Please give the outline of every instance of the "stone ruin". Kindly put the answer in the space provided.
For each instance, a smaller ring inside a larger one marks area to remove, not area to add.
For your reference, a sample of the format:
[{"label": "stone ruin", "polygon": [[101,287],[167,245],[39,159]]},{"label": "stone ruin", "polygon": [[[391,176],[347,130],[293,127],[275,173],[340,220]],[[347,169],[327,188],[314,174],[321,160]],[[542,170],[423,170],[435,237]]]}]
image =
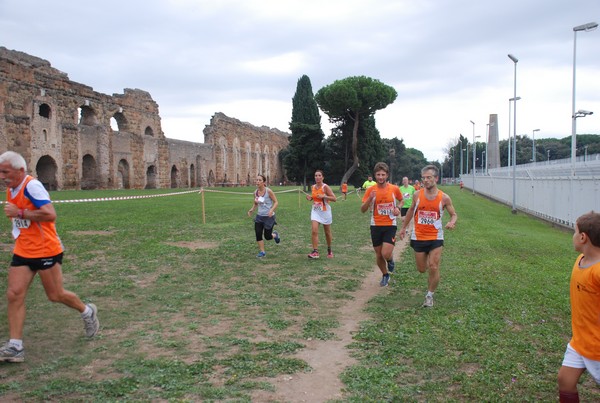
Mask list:
[{"label": "stone ruin", "polygon": [[21,52],[0,47],[0,153],[10,149],[25,156],[30,173],[35,176],[50,190],[72,189],[191,188],[202,186],[230,186],[251,184],[258,173],[265,175],[270,183],[284,182],[284,172],[278,155],[289,143],[289,134],[272,128],[254,126],[217,112],[204,129],[205,143],[168,139],[162,131],[158,105],[148,92],[138,89],[124,89],[124,93],[111,96],[96,92],[91,87],[69,80],[68,75],[52,67],[48,61]]}]

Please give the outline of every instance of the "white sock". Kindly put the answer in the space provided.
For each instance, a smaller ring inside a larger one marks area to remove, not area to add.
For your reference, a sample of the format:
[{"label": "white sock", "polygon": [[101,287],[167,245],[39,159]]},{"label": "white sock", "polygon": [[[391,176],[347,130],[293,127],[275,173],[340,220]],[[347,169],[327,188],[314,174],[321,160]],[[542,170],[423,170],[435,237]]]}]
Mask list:
[{"label": "white sock", "polygon": [[13,346],[19,350],[23,349],[23,341],[20,339],[10,339],[9,342],[9,344]]},{"label": "white sock", "polygon": [[86,305],[85,309],[81,314],[82,317],[87,317],[91,315],[92,313],[92,312],[91,308],[87,305]]},{"label": "white sock", "polygon": [[433,297],[434,293],[435,292],[428,291],[426,296],[429,297]]}]

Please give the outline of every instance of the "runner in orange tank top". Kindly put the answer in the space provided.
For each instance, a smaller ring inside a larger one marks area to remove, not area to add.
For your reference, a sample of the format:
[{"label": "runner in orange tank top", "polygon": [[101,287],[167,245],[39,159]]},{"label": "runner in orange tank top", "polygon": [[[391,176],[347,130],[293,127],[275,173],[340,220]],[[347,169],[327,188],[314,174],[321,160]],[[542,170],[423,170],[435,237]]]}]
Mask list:
[{"label": "runner in orange tank top", "polygon": [[376,181],[376,185],[367,188],[362,200],[361,210],[363,213],[370,209],[371,213],[371,235],[372,243],[376,256],[376,262],[382,274],[382,279],[379,286],[385,287],[389,284],[390,274],[394,271],[395,265],[393,258],[393,253],[395,244],[397,227],[397,218],[400,214],[400,207],[402,204],[402,195],[398,187],[387,182],[389,175],[389,170],[388,165],[382,162],[378,162],[374,168],[374,173]]},{"label": "runner in orange tank top", "polygon": [[318,259],[320,256],[318,249],[318,232],[319,224],[323,225],[327,246],[327,258],[333,258],[332,245],[332,233],[331,231],[332,217],[330,202],[336,202],[337,198],[330,187],[323,182],[324,178],[323,170],[316,170],[314,175],[316,184],[312,186],[310,195],[306,194],[306,199],[313,202],[311,213],[311,240],[313,251],[307,255],[309,259]]},{"label": "runner in orange tank top", "polygon": [[439,269],[444,242],[442,217],[445,210],[452,216],[444,228],[453,229],[457,220],[457,215],[450,197],[437,188],[439,172],[437,167],[433,165],[428,165],[421,170],[422,180],[422,189],[414,194],[412,204],[407,213],[402,227],[400,231],[400,239],[404,238],[405,232],[414,217],[415,221],[411,237],[411,246],[414,250],[416,265],[419,272],[424,273],[429,269],[428,282],[428,288],[423,307],[432,307],[434,293],[439,283],[440,277]]},{"label": "runner in orange tank top", "polygon": [[8,285],[7,289],[9,341],[0,348],[0,362],[23,362],[25,358],[25,350],[23,346],[23,332],[26,309],[25,304],[26,295],[35,275],[39,274],[40,279],[49,300],[53,302],[59,302],[80,312],[83,320],[86,336],[91,337],[96,335],[100,327],[97,315],[97,307],[93,304],[84,304],[76,294],[64,289],[61,268],[63,256],[63,247],[55,228],[56,213],[48,193],[40,181],[26,174],[26,161],[19,153],[8,151],[0,155],[0,179],[7,185],[7,201],[4,206],[4,213],[12,222],[12,232],[15,242],[12,259],[8,272]]}]

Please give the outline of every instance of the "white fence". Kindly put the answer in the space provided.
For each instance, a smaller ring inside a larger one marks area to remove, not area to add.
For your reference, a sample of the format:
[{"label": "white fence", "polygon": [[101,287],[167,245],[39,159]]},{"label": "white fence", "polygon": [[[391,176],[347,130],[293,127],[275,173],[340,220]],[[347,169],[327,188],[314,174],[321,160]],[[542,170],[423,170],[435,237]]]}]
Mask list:
[{"label": "white fence", "polygon": [[[592,210],[600,212],[600,156],[596,154],[583,159],[579,159],[575,164],[571,164],[570,159],[518,165],[514,167],[508,167],[489,169],[487,173],[477,171],[473,178],[473,173],[463,174],[460,178],[464,184],[465,190],[470,190],[513,207],[513,201],[515,209],[567,227],[574,228],[574,223],[579,216]],[[513,186],[515,190],[513,197]]]}]

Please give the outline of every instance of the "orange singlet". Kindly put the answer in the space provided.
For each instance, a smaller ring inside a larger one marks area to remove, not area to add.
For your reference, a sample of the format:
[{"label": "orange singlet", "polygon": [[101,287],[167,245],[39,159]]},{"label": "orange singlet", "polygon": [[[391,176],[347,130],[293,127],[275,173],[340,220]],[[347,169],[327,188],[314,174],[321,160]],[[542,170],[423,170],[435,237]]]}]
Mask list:
[{"label": "orange singlet", "polygon": [[414,231],[411,239],[420,241],[443,240],[443,227],[442,223],[443,211],[442,199],[443,197],[443,193],[439,188],[436,197],[432,200],[428,200],[425,195],[425,191],[420,191],[416,193],[416,202],[414,214]]},{"label": "orange singlet", "polygon": [[[24,258],[45,258],[58,255],[63,252],[63,247],[60,239],[57,234],[54,222],[35,222],[27,219],[13,218],[13,235],[16,240],[13,253]],[[27,175],[14,197],[12,197],[10,189],[7,189],[7,201],[14,204],[20,209],[25,209],[33,211],[38,209],[25,195],[25,190],[28,183],[35,178]]]}]

